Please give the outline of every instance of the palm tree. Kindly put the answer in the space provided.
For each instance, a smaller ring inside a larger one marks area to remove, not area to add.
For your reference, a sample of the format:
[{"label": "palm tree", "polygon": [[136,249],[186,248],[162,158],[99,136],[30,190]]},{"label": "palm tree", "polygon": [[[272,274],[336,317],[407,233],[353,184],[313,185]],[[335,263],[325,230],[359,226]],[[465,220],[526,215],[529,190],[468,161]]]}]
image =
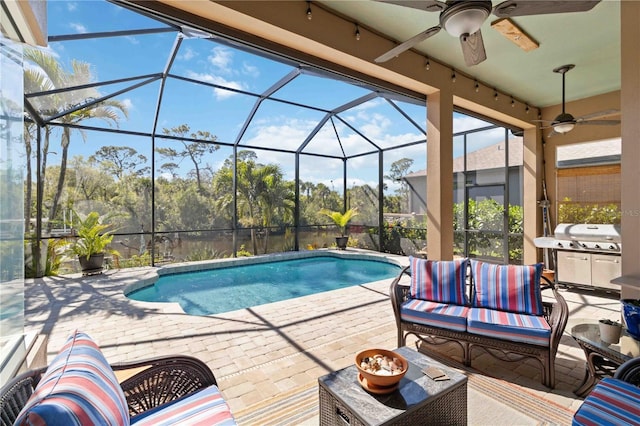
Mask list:
[{"label": "palm tree", "polygon": [[[38,109],[43,116],[51,116],[67,111],[71,111],[54,121],[65,124],[77,124],[85,120],[96,118],[104,120],[110,125],[118,125],[121,112],[124,117],[128,117],[128,111],[124,103],[114,100],[107,100],[75,110],[74,106],[86,103],[87,99],[95,99],[102,96],[96,88],[90,87],[82,89],[73,90],[42,96],[40,101],[35,101]],[[38,49],[26,48],[24,52],[24,58],[35,64],[37,68],[25,67],[25,93],[44,92],[54,89],[70,88],[90,84],[96,80],[89,63],[73,60],[71,64],[72,71],[68,73],[52,55]],[[49,212],[48,230],[50,231],[57,213],[59,203],[64,187],[68,156],[68,152],[72,129],[66,126],[62,129],[61,142],[62,148],[60,170],[57,186]],[[46,166],[46,150],[43,156],[42,176],[39,178],[43,181]],[[49,125],[47,129],[45,145],[48,152]],[[86,135],[81,131],[82,138],[86,141]]]},{"label": "palm tree", "polygon": [[293,182],[288,182],[284,181],[283,173],[278,165],[270,164],[257,168],[258,177],[257,181],[260,186],[258,193],[258,202],[262,219],[262,224],[265,230],[265,235],[263,243],[263,254],[267,253],[270,228],[274,223],[277,218],[285,221],[291,219],[295,204]]}]

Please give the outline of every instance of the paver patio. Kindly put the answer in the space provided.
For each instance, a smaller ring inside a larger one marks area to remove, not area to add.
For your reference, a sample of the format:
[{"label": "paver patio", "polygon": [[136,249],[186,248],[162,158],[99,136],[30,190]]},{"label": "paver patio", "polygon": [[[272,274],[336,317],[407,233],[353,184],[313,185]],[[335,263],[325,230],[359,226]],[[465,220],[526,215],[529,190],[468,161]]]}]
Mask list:
[{"label": "paver patio", "polygon": [[[138,302],[124,297],[123,290],[127,285],[153,276],[153,267],[110,271],[98,276],[65,278],[53,277],[25,281],[25,316],[26,330],[49,334],[48,357],[52,358],[72,331],[79,328],[97,340],[108,360],[112,363],[168,354],[185,354],[194,356],[206,362],[215,374],[222,391],[234,412],[283,393],[315,384],[319,376],[351,364],[356,352],[367,347],[395,348],[396,344],[396,329],[388,293],[391,279],[210,316],[192,316],[184,314],[176,305]],[[556,387],[552,391],[539,384],[537,365],[528,363],[505,363],[481,354],[472,362],[475,368],[530,388],[535,392],[575,411],[581,402],[572,392],[581,381],[584,373],[584,354],[566,332],[556,360]],[[561,293],[566,298],[571,312],[570,321],[582,318],[598,319],[603,318],[620,319],[618,296],[595,292],[563,289]]]}]

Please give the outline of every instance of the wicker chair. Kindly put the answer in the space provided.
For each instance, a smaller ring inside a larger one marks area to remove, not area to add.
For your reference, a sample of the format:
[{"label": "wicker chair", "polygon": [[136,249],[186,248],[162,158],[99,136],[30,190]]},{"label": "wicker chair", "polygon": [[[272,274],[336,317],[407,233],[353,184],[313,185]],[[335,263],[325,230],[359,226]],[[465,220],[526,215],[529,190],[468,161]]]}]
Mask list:
[{"label": "wicker chair", "polygon": [[[114,364],[110,366],[119,378],[123,378],[120,384],[126,398],[129,412],[132,417],[210,386],[217,385],[216,379],[208,366],[196,358],[185,356],[160,357],[136,362]],[[2,426],[12,426],[21,410],[26,404],[47,368],[42,368],[22,373],[13,379],[0,389],[0,418]]]}]

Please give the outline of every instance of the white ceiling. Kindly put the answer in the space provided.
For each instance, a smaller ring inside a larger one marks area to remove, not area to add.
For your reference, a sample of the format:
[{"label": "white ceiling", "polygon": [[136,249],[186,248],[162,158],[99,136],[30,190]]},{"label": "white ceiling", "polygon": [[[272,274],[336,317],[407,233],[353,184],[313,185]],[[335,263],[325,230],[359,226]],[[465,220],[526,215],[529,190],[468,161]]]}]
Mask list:
[{"label": "white ceiling", "polygon": [[[491,27],[491,23],[499,18],[491,14],[483,26],[482,32],[488,60],[472,67],[466,66],[462,54],[459,40],[442,31],[414,47],[414,50],[448,65],[520,100],[539,107],[560,104],[562,100],[562,76],[551,70],[565,64],[576,64],[575,68],[566,74],[566,102],[620,89],[620,6],[618,0],[603,0],[590,11],[586,12],[530,16],[512,18],[521,28],[539,43],[539,48],[526,53]],[[313,0],[315,4],[321,3],[322,7],[335,11],[361,25],[386,35],[391,39],[402,42],[439,23],[439,14],[370,0]],[[493,0],[494,6],[502,1]]]}]

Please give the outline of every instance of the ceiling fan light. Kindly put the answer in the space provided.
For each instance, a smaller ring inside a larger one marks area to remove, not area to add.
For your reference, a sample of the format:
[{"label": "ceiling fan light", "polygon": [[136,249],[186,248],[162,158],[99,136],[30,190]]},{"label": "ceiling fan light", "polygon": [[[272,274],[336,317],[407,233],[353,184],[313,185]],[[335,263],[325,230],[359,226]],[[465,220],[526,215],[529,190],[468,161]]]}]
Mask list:
[{"label": "ceiling fan light", "polygon": [[442,27],[451,35],[455,37],[459,37],[464,34],[473,34],[477,32],[489,15],[489,9],[471,7],[457,12],[443,18]]},{"label": "ceiling fan light", "polygon": [[575,123],[571,122],[567,122],[565,123],[561,123],[553,124],[552,126],[555,131],[555,132],[560,133],[562,134],[567,133],[572,130],[575,126]]}]

